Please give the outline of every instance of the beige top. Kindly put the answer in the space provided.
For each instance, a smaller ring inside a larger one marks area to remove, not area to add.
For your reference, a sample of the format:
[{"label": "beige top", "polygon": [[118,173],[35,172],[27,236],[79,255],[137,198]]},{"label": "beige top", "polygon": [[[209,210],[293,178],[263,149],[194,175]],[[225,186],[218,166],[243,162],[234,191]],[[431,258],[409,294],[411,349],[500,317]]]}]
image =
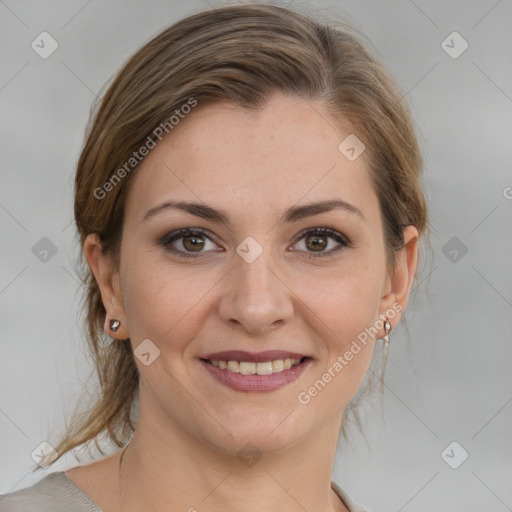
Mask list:
[{"label": "beige top", "polygon": [[[99,506],[95,503],[65,475],[64,471],[58,471],[47,475],[31,486],[8,494],[0,495],[0,512],[102,512]],[[351,497],[334,482],[331,482],[331,486],[341,499],[350,512],[371,512],[353,501]]]}]

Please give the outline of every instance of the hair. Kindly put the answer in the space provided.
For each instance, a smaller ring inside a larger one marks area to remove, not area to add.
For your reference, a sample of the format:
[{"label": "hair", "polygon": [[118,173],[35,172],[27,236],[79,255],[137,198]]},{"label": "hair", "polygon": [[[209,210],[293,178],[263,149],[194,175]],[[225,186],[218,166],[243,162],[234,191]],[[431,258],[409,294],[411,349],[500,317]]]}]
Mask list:
[{"label": "hair", "polygon": [[[397,84],[347,23],[321,21],[287,8],[264,4],[247,4],[226,6],[194,14],[175,23],[150,40],[127,61],[108,87],[96,111],[92,110],[85,141],[76,169],[74,212],[81,250],[88,234],[98,233],[104,254],[110,256],[118,269],[126,197],[135,172],[119,172],[136,152],[155,134],[157,126],[169,126],[168,119],[193,98],[200,107],[220,101],[229,101],[245,109],[261,109],[273,94],[282,93],[306,100],[316,100],[327,106],[335,119],[348,124],[364,143],[371,181],[379,200],[388,272],[394,271],[397,252],[404,248],[403,227],[413,224],[421,236],[427,228],[427,210],[421,182],[422,159],[410,113]],[[86,409],[77,408],[55,448],[51,463],[78,446],[94,441],[99,450],[98,437],[103,433],[118,447],[124,446],[134,431],[139,385],[139,374],[129,341],[112,340],[103,330],[106,314],[97,282],[80,249],[79,263],[84,292],[82,297],[86,339],[99,381],[98,395]],[[346,407],[340,432],[346,440],[346,412],[352,412],[360,426],[356,408],[356,399]],[[43,466],[50,456],[39,462]]]}]

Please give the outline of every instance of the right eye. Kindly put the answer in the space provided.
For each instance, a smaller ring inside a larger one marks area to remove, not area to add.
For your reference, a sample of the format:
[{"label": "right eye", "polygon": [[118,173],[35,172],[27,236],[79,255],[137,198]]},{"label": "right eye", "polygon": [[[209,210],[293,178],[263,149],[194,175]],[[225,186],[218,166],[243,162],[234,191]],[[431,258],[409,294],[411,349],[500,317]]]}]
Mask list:
[{"label": "right eye", "polygon": [[184,228],[167,234],[159,240],[159,244],[163,246],[167,250],[181,257],[192,258],[196,258],[209,250],[202,250],[208,246],[209,241],[213,246],[210,250],[219,250],[214,249],[215,245],[210,236],[207,235],[205,230],[197,228]]}]

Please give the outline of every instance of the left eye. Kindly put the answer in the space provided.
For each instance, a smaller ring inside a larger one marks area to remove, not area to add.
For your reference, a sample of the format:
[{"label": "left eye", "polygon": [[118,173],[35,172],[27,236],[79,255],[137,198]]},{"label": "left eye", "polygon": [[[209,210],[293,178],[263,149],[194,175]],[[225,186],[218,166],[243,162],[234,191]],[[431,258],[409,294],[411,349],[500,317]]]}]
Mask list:
[{"label": "left eye", "polygon": [[296,245],[301,245],[304,250],[309,253],[308,256],[313,257],[321,257],[330,255],[337,252],[350,245],[349,241],[342,235],[336,231],[329,228],[316,228],[314,229],[309,229],[302,233]]}]

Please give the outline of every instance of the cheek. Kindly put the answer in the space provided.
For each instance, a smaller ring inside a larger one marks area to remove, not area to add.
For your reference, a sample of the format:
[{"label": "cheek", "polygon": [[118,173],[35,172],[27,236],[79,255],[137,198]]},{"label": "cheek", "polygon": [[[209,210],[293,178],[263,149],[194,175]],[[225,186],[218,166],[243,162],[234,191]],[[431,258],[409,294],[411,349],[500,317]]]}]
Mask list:
[{"label": "cheek", "polygon": [[308,315],[306,321],[321,338],[317,346],[321,361],[310,384],[316,388],[311,390],[313,394],[326,386],[318,403],[324,403],[326,407],[333,403],[345,405],[357,391],[368,370],[372,357],[375,340],[368,329],[374,325],[378,315],[380,300],[380,276],[378,267],[361,259],[357,263],[351,258],[349,263],[334,270],[328,275],[317,276],[313,279],[305,277],[298,281],[295,290],[303,290],[300,296],[304,303],[303,315]]},{"label": "cheek", "polygon": [[310,315],[308,322],[322,338],[318,346],[321,357],[321,363],[313,374],[299,400],[314,401],[316,406],[327,410],[344,408],[353,397],[364,379],[371,362],[375,340],[369,333],[369,328],[373,326],[378,314],[379,298],[379,290],[372,275],[369,271],[364,279],[356,275],[349,275],[330,280],[322,286],[317,283],[304,303],[315,313]]},{"label": "cheek", "polygon": [[142,253],[127,263],[124,284],[124,303],[130,331],[130,336],[135,345],[144,339],[149,338],[161,347],[175,340],[171,348],[179,348],[180,339],[184,343],[191,338],[201,325],[198,320],[205,312],[208,294],[212,287],[212,275],[205,272],[199,272],[192,265],[187,269],[171,265],[155,253],[149,255]]},{"label": "cheek", "polygon": [[380,275],[376,266],[367,263],[361,258],[359,263],[356,262],[357,258],[347,258],[347,262],[327,272],[317,273],[313,275],[299,274],[295,276],[293,289],[297,291],[297,295],[305,305],[318,318],[317,323],[323,323],[326,336],[335,345],[342,346],[375,321],[379,308],[380,298]]}]

